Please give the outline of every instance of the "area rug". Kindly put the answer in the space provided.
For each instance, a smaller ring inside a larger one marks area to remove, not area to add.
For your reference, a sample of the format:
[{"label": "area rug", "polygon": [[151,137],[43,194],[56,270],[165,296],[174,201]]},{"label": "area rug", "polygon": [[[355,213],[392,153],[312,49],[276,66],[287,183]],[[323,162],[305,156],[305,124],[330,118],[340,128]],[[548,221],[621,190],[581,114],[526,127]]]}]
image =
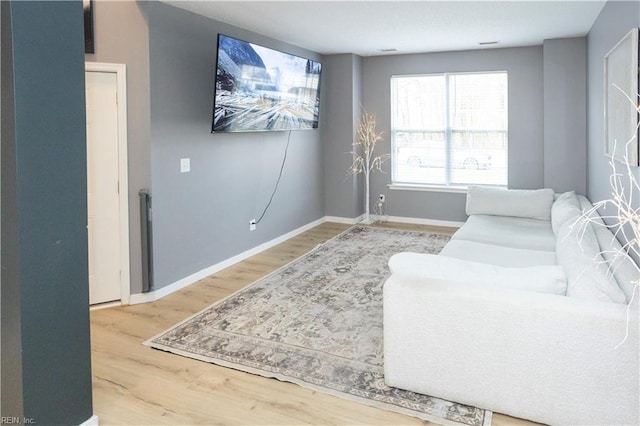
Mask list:
[{"label": "area rug", "polygon": [[383,374],[383,329],[382,286],[389,274],[387,263],[392,254],[404,251],[438,253],[450,238],[446,235],[355,226],[285,266],[211,306],[168,330],[148,340],[145,344],[154,348],[259,375],[293,383],[325,393],[442,424],[480,426],[491,423],[491,412],[473,407],[386,386]]}]

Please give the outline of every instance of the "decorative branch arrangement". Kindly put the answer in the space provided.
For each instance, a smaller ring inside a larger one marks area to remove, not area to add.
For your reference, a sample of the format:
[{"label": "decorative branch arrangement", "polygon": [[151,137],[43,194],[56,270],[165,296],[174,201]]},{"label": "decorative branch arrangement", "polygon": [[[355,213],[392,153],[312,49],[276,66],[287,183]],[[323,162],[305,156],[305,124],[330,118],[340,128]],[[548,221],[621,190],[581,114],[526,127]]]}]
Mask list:
[{"label": "decorative branch arrangement", "polygon": [[[616,266],[623,262],[629,262],[638,272],[636,279],[631,281],[633,288],[632,296],[627,308],[627,319],[631,313],[630,308],[640,290],[640,266],[634,259],[640,259],[640,184],[633,173],[628,157],[629,148],[633,143],[637,144],[638,131],[640,130],[640,121],[634,133],[626,143],[624,163],[626,170],[622,173],[618,172],[614,158],[615,146],[609,162],[612,172],[610,178],[611,198],[600,201],[594,203],[593,207],[583,212],[581,216],[574,225],[579,225],[581,233],[590,223],[594,226],[604,226],[610,229],[616,238],[620,237],[622,246],[618,249],[613,249],[606,252],[612,258],[606,262],[609,274],[613,275]],[[611,206],[616,213],[601,216],[605,221],[605,225],[596,219],[599,215],[598,210],[606,209]],[[637,103],[615,84],[613,86],[622,92],[630,100],[640,115],[640,102]],[[628,182],[628,190],[626,190],[622,180],[625,175]],[[627,320],[627,327],[625,338],[619,345],[623,343],[628,336],[629,321]],[[640,100],[640,93],[636,96]]]},{"label": "decorative branch arrangement", "polygon": [[376,127],[376,116],[363,111],[362,115],[357,127],[357,140],[353,144],[353,151],[348,153],[354,158],[351,165],[347,171],[349,176],[364,173],[365,183],[365,210],[364,223],[371,223],[370,208],[370,172],[377,171],[384,173],[382,169],[382,164],[390,158],[390,154],[385,154],[373,157],[377,143],[383,140],[383,132],[377,132]]}]

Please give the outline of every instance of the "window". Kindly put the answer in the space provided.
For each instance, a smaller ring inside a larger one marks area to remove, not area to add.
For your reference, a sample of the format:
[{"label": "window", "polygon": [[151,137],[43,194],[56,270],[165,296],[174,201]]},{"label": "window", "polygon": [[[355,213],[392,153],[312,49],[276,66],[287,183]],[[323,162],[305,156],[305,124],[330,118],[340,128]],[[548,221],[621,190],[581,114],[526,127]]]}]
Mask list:
[{"label": "window", "polygon": [[507,96],[507,72],[493,72],[488,73],[455,73],[409,76],[392,76],[391,81],[391,112],[392,176],[393,184],[401,184],[464,188],[471,184],[507,186],[508,113]]}]

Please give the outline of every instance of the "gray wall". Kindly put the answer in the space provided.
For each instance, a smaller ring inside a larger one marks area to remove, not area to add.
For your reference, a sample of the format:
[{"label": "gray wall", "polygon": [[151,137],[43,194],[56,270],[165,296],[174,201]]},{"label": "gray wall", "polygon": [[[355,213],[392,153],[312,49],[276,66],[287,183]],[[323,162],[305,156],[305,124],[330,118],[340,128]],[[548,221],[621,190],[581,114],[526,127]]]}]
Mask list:
[{"label": "gray wall", "polygon": [[149,34],[146,13],[147,2],[125,1],[94,1],[94,26],[95,54],[85,54],[85,61],[92,62],[123,63],[127,65],[127,101],[128,121],[127,125],[128,151],[129,226],[130,266],[131,293],[138,293],[142,291],[141,246],[138,193],[141,188],[150,188],[151,184],[149,62]]},{"label": "gray wall", "polygon": [[[543,69],[542,46],[518,48],[371,57],[363,59],[363,103],[366,110],[377,115],[380,130],[384,132],[385,139],[381,147],[384,152],[390,152],[390,79],[392,75],[452,72],[508,70],[509,84],[509,165],[508,180],[510,188],[540,188],[543,184]],[[372,174],[372,199],[381,193],[387,194],[387,211],[388,215],[454,221],[463,221],[466,217],[464,212],[465,194],[423,191],[389,190],[386,185],[391,182],[390,163],[385,163],[386,174]]]},{"label": "gray wall", "polygon": [[[139,206],[137,194],[141,188],[151,188],[153,198],[154,284],[157,289],[297,228],[324,215],[322,147],[319,130],[292,132],[287,162],[278,192],[270,209],[256,231],[248,232],[248,221],[258,216],[267,203],[278,174],[288,134],[284,132],[253,134],[210,135],[217,33],[219,32],[317,60],[322,59],[317,54],[157,2],[97,2],[95,6],[96,54],[86,55],[86,61],[127,63],[128,95],[128,129],[131,292],[138,293],[142,290],[141,275]],[[191,158],[191,173],[179,174],[179,158]],[[321,115],[321,129],[327,120]]]},{"label": "gray wall", "polygon": [[[353,66],[354,72],[352,78],[353,92],[352,115],[356,118],[354,128],[354,142],[356,139],[357,127],[360,119],[363,107],[363,93],[362,72],[363,62],[361,57],[354,55],[353,62]],[[356,215],[359,212],[364,212],[364,207],[365,201],[363,193],[365,187],[363,174],[356,175],[356,194],[360,194],[360,197],[356,196]],[[371,209],[371,213],[373,213],[373,209]]]},{"label": "gray wall", "polygon": [[349,218],[355,218],[362,213],[363,197],[360,188],[362,181],[362,175],[348,176],[347,171],[351,164],[353,157],[347,154],[353,150],[357,123],[360,112],[362,91],[361,82],[361,72],[362,60],[359,56],[351,54],[325,56],[323,67],[323,85],[322,90],[325,95],[325,101],[322,105],[326,125],[322,129],[322,135],[324,155],[324,198],[326,215]]},{"label": "gray wall", "polygon": [[[361,58],[352,54],[321,57],[317,54],[160,3],[98,2],[96,10],[97,55],[87,55],[88,60],[128,63],[129,88],[129,137],[132,293],[140,292],[139,232],[137,190],[151,186],[154,199],[154,243],[156,288],[159,288],[324,216],[356,217],[363,212],[362,177],[344,179],[361,104],[377,117],[385,138],[380,152],[390,152],[390,76],[397,74],[505,70],[509,71],[509,186],[513,188],[537,188],[548,185],[557,190],[573,189],[591,194],[606,194],[608,170],[599,141],[594,144],[594,135],[602,133],[602,105],[592,103],[594,98],[601,99],[601,57],[629,28],[619,29],[619,17],[636,22],[637,3],[609,2],[589,36],[589,104],[588,186],[585,181],[584,98],[584,39],[546,40],[545,46]],[[247,221],[258,216],[267,202],[276,179],[288,134],[282,133],[210,135],[216,36],[218,32],[323,61],[321,129],[292,133],[289,155],[280,188],[269,213],[255,232],[249,232]],[[464,193],[390,190],[390,163],[386,163],[385,173],[372,175],[372,200],[380,193],[387,194],[387,211],[391,216],[464,221]],[[179,158],[191,158],[192,173],[179,174]],[[594,50],[601,55],[594,63]]]},{"label": "gray wall", "polygon": [[[269,210],[253,232],[249,232],[249,221],[259,216],[267,203],[277,179],[288,136],[287,132],[248,133],[240,134],[210,134],[213,97],[217,34],[221,33],[316,60],[322,59],[317,54],[157,2],[148,3],[150,71],[152,188],[153,192],[154,284],[157,289],[300,227],[324,216],[323,179],[323,157],[320,130],[292,131],[287,161],[278,191]],[[179,173],[180,158],[191,158],[191,173]],[[321,117],[321,128],[328,123]]]},{"label": "gray wall", "polygon": [[[2,347],[2,416],[26,416],[38,424],[80,424],[92,417],[90,347],[88,297],[85,112],[82,2],[2,2],[2,206]],[[20,341],[16,348],[8,347]],[[7,81],[13,77],[13,86]]]},{"label": "gray wall", "polygon": [[573,190],[581,194],[586,194],[586,65],[586,37],[545,40],[543,47],[544,111],[544,187],[553,188],[557,193]]},{"label": "gray wall", "polygon": [[[604,155],[603,66],[603,59],[605,54],[626,34],[633,28],[640,27],[640,2],[614,1],[609,0],[605,6],[588,34],[588,104],[587,195],[593,201],[611,198],[611,189],[609,185],[609,177],[612,171],[608,163],[610,159]],[[640,168],[634,167],[632,172],[636,179],[640,182]],[[633,194],[636,201],[635,208],[640,204],[640,194]],[[623,172],[624,165],[617,163],[618,172]],[[626,190],[629,191],[629,183],[627,179],[623,179]],[[616,214],[614,210],[605,212],[609,214]],[[640,258],[635,260],[640,263]]]}]

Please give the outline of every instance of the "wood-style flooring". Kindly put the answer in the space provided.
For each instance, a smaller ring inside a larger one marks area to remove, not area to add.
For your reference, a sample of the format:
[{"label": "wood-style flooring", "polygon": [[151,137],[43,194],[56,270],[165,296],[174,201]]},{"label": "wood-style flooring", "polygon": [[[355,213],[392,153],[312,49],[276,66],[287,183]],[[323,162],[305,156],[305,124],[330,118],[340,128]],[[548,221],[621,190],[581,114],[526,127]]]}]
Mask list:
[{"label": "wood-style flooring", "polygon": [[[415,418],[367,406],[303,388],[297,385],[257,376],[156,350],[142,345],[143,341],[153,336],[302,255],[321,243],[346,230],[350,225],[332,223],[324,223],[300,235],[200,281],[153,303],[93,310],[91,314],[91,329],[94,413],[98,416],[101,425],[299,425],[303,424],[326,425],[412,425],[429,423]],[[453,228],[437,228],[426,226],[388,223],[377,226],[452,233]],[[494,413],[493,425],[532,425],[532,423]]]}]

